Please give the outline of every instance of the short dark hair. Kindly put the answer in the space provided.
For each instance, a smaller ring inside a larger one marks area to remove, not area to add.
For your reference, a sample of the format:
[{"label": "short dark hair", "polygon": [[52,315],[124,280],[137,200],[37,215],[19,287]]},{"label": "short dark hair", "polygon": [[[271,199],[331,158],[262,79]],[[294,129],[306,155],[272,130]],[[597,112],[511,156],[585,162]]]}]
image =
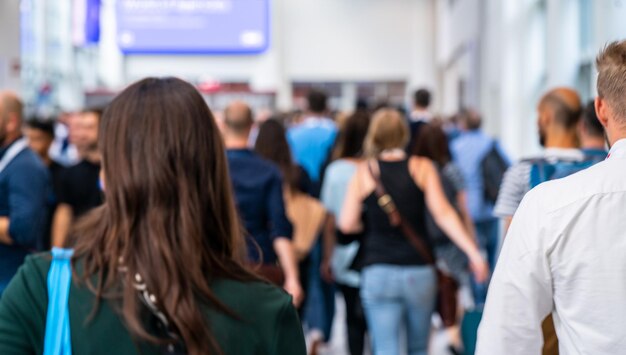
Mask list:
[{"label": "short dark hair", "polygon": [[456,120],[469,131],[472,131],[480,129],[482,125],[482,118],[478,112],[472,109],[464,108],[456,116]]},{"label": "short dark hair", "polygon": [[96,115],[99,121],[102,116],[106,108],[107,107],[101,106],[90,106],[92,107],[88,107],[82,110],[81,113],[85,114],[86,113],[92,113]]},{"label": "short dark hair", "polygon": [[604,128],[598,119],[595,108],[595,103],[593,99],[584,107],[581,119],[582,123],[589,135],[596,137],[604,137]]},{"label": "short dark hair", "polygon": [[317,113],[324,113],[327,109],[327,97],[326,93],[320,90],[316,89],[311,89],[307,95],[308,108],[310,112]]},{"label": "short dark hair", "polygon": [[429,90],[425,89],[426,88],[422,88],[417,90],[414,92],[414,104],[417,106],[425,108],[429,107],[431,102],[432,96]]},{"label": "short dark hair", "polygon": [[571,129],[576,127],[581,118],[582,110],[578,97],[576,97],[577,102],[567,102],[560,91],[553,90],[543,98],[540,104],[541,107],[549,106],[553,111],[556,122],[562,127],[566,129]]},{"label": "short dark hair", "polygon": [[54,127],[54,121],[50,119],[45,120],[40,118],[35,117],[27,120],[25,124],[27,128],[37,130],[42,132],[52,138],[56,137],[55,136]]},{"label": "short dark hair", "polygon": [[254,125],[254,114],[249,105],[241,101],[234,101],[227,106],[224,111],[224,123],[232,133],[238,135],[247,134],[248,130]]}]

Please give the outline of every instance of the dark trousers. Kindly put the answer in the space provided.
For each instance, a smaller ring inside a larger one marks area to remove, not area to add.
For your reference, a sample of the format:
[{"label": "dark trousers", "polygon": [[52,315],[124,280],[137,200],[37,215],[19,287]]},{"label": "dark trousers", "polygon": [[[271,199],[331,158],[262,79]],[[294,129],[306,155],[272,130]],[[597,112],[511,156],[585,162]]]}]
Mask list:
[{"label": "dark trousers", "polygon": [[360,289],[339,284],[337,285],[344,298],[346,306],[346,321],[348,336],[348,344],[351,355],[362,355],[364,350],[365,338],[365,334],[367,330],[367,325],[364,312],[362,306],[360,296]]}]

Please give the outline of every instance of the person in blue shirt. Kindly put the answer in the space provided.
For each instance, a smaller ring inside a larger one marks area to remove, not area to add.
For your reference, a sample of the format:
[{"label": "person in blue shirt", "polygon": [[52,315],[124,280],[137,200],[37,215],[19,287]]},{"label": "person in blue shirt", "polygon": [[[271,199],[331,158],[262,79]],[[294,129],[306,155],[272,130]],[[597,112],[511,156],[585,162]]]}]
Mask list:
[{"label": "person in blue shirt", "polygon": [[0,92],[0,296],[23,262],[25,257],[31,252],[42,248],[46,226],[48,211],[47,200],[50,187],[49,177],[46,166],[28,146],[26,139],[21,136],[22,115],[23,105],[15,94],[7,92]]},{"label": "person in blue shirt", "polygon": [[[461,132],[459,136],[451,142],[450,146],[454,162],[460,170],[466,185],[467,201],[467,206],[476,231],[476,236],[483,251],[487,253],[489,264],[492,269],[495,265],[499,248],[499,220],[493,215],[494,203],[489,201],[485,197],[483,177],[481,167],[482,161],[495,146],[503,159],[508,162],[508,158],[495,139],[481,131],[482,120],[479,114],[472,110],[464,110],[458,116]],[[474,285],[474,294],[475,302],[479,305],[484,303],[486,295],[486,285]]]},{"label": "person in blue shirt", "polygon": [[[252,110],[247,104],[238,101],[230,104],[224,111],[223,134],[226,147],[231,181],[234,191],[236,206],[246,230],[249,262],[262,265],[258,271],[274,283],[280,283],[288,293],[292,295],[295,305],[298,306],[302,300],[303,294],[299,279],[299,271],[291,239],[292,235],[292,226],[285,213],[282,178],[278,167],[255,154],[248,146],[249,136],[254,122]],[[281,266],[278,270],[277,263]]]},{"label": "person in blue shirt", "polygon": [[314,197],[319,197],[319,193],[324,164],[329,161],[329,155],[335,141],[337,134],[337,128],[335,124],[327,115],[327,97],[324,92],[316,90],[311,90],[307,96],[308,106],[308,110],[303,121],[299,124],[289,129],[287,135],[288,142],[292,151],[294,158],[298,164],[304,168],[315,186]]}]

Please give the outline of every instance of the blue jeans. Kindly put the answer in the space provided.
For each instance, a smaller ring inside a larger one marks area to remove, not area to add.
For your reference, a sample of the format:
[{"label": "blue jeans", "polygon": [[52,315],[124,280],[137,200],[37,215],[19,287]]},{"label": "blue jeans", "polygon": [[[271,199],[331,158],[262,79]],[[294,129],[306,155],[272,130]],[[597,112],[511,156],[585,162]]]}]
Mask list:
[{"label": "blue jeans", "polygon": [[365,267],[362,272],[361,297],[372,340],[373,355],[395,355],[400,354],[400,334],[403,326],[406,330],[407,348],[408,355],[427,355],[431,323],[431,317],[435,308],[437,288],[435,268],[428,266],[407,266],[385,265],[381,264]]}]

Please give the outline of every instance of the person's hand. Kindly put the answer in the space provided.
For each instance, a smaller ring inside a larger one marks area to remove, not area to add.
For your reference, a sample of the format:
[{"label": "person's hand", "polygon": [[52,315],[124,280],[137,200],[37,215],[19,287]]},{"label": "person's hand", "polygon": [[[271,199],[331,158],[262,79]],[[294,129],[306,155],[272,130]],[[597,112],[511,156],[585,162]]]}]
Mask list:
[{"label": "person's hand", "polygon": [[472,272],[477,283],[483,283],[487,281],[489,277],[489,266],[484,257],[478,253],[476,255],[470,258],[470,268]]},{"label": "person's hand", "polygon": [[334,282],[334,278],[331,266],[330,260],[323,260],[320,267],[320,273],[323,280],[328,283],[332,283]]},{"label": "person's hand", "polygon": [[300,284],[299,280],[291,280],[287,279],[283,287],[284,290],[292,296],[292,301],[295,307],[299,308],[304,298],[304,293]]}]

